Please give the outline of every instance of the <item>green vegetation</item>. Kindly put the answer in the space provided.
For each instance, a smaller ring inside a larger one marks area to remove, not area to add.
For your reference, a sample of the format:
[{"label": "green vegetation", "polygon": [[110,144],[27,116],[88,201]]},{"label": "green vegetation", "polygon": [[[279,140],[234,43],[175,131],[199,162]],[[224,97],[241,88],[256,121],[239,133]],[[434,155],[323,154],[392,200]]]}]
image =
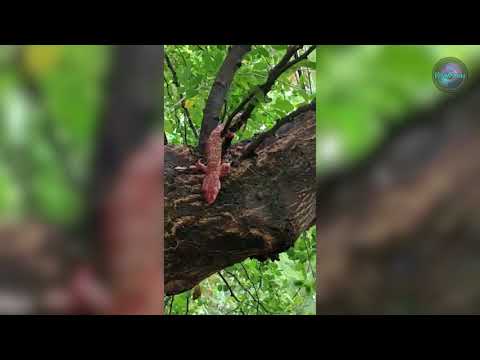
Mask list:
[{"label": "green vegetation", "polygon": [[[166,314],[315,314],[316,235],[313,228],[303,234],[296,243],[295,247],[280,255],[280,261],[261,263],[255,260],[247,260],[210,277],[200,284],[201,297],[193,301],[194,290],[166,299]],[[165,129],[169,143],[196,146],[197,140],[194,133],[199,131],[203,117],[203,109],[216,75],[225,58],[227,51],[227,46],[166,46],[166,53],[172,66],[165,66]],[[262,96],[257,97],[259,104],[245,128],[239,131],[236,141],[247,139],[272,127],[276,121],[293,111],[301,105],[311,102],[314,98],[315,80],[315,52],[307,61],[303,61],[282,75],[266,98]],[[263,46],[256,45],[246,57],[235,78],[227,99],[226,114],[230,114],[248,93],[266,81],[269,70],[278,63],[285,53],[286,45]],[[195,131],[188,123],[185,109],[188,109]]]},{"label": "green vegetation", "polygon": [[317,170],[322,174],[335,168],[349,165],[370,153],[384,136],[390,125],[403,119],[406,112],[432,103],[447,95],[439,91],[432,82],[432,70],[439,59],[446,57],[456,57],[463,61],[469,70],[470,78],[476,74],[480,55],[480,46],[319,46],[317,50]]}]

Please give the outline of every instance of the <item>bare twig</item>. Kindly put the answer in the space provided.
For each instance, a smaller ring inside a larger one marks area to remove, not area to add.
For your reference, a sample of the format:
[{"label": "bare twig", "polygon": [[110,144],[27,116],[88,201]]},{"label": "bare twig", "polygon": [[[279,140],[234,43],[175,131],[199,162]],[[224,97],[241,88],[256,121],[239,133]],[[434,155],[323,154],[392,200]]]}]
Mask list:
[{"label": "bare twig", "polygon": [[173,305],[175,298],[175,296],[172,296],[171,299],[169,310],[169,315],[173,314],[172,313]]},{"label": "bare twig", "polygon": [[233,278],[246,293],[263,309],[266,313],[270,313],[270,311],[266,308],[262,302],[251,293],[249,289],[244,286],[243,284],[234,273],[230,272],[225,270],[226,273]]},{"label": "bare twig", "polygon": [[233,290],[228,282],[221,273],[221,272],[216,273],[218,274],[227,287],[232,297],[239,305],[239,307],[238,307],[241,313],[244,314],[244,313],[241,307],[242,302],[239,300],[233,291]]},{"label": "bare twig", "polygon": [[[245,98],[229,116],[226,123],[224,132],[228,131],[237,132],[245,123],[250,117],[258,103],[252,100],[260,90],[265,96],[269,93],[280,76],[295,65],[304,60],[316,49],[316,46],[309,47],[304,53],[293,60],[290,59],[304,46],[300,45],[293,45],[288,48],[286,53],[277,65],[270,71],[266,82],[255,89]],[[236,119],[236,123],[232,125],[233,119]],[[236,116],[242,112],[241,116]]]},{"label": "bare twig", "polygon": [[221,273],[221,272],[216,273],[218,274],[223,281],[227,287],[232,297],[239,303],[241,303],[241,302],[237,297],[231,287],[227,280],[225,279]]},{"label": "bare twig", "polygon": [[[254,289],[255,293],[257,299],[261,299],[260,298],[257,287],[256,287],[254,283],[251,279],[249,275],[248,271],[244,265],[245,264],[241,263],[240,264],[245,273],[248,280]],[[257,302],[256,311],[258,315],[259,312],[259,302]]]}]

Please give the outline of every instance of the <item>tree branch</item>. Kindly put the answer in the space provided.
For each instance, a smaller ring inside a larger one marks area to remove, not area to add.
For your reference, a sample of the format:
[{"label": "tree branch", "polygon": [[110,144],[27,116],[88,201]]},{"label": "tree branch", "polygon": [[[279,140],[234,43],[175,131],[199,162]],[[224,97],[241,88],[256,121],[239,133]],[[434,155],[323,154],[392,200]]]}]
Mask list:
[{"label": "tree branch", "polygon": [[242,58],[251,50],[251,45],[235,45],[230,48],[225,60],[218,73],[215,81],[213,85],[204,110],[204,116],[200,133],[199,148],[200,152],[204,155],[205,146],[209,136],[212,131],[218,124],[221,111],[227,94],[229,90],[235,74],[241,65]]},{"label": "tree branch", "polygon": [[285,123],[263,140],[256,150],[256,156],[238,162],[247,143],[239,143],[231,148],[228,155],[232,157],[232,172],[222,182],[222,190],[214,205],[206,206],[200,190],[203,176],[182,171],[199,159],[185,147],[167,146],[165,150],[165,291],[169,295],[186,291],[196,286],[199,282],[222,269],[249,258],[254,258],[263,261],[277,258],[279,254],[291,247],[302,232],[310,228],[315,219],[315,112],[311,109],[297,115],[297,120]]},{"label": "tree branch", "polygon": [[[289,60],[304,46],[300,45],[293,45],[288,48],[286,53],[280,61],[269,73],[266,82],[251,92],[230,115],[227,120],[224,131],[225,132],[229,130],[236,133],[245,123],[250,117],[257,105],[257,102],[253,101],[254,97],[259,89],[265,97],[270,92],[278,78],[289,69],[301,61],[305,60],[316,48],[316,46],[312,46],[302,55],[291,61]],[[231,124],[235,118],[235,124]],[[240,113],[242,114],[238,117],[237,117]]]},{"label": "tree branch", "polygon": [[268,314],[271,312],[267,309],[266,308],[262,302],[251,293],[249,289],[244,286],[243,284],[234,273],[230,272],[225,270],[225,272],[233,278],[239,285],[252,299],[255,302]]},{"label": "tree branch", "polygon": [[222,272],[219,272],[217,273],[227,287],[232,297],[237,302],[241,304],[240,300],[238,299],[233,290],[228,282],[223,276],[221,273]]},{"label": "tree branch", "polygon": [[309,104],[301,107],[292,113],[288,115],[284,118],[276,122],[276,125],[269,130],[259,135],[247,146],[240,159],[243,160],[250,157],[254,154],[256,149],[262,144],[265,139],[271,136],[277,132],[281,127],[290,122],[298,118],[298,115],[308,111],[315,111],[316,107],[316,101],[314,100]]}]

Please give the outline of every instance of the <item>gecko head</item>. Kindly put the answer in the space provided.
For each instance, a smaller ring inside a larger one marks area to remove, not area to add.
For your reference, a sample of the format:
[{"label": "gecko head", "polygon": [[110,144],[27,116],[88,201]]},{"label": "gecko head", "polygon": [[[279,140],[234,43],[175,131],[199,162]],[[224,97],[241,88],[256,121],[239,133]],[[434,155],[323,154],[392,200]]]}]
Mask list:
[{"label": "gecko head", "polygon": [[216,176],[213,174],[209,175],[207,175],[204,180],[202,187],[202,192],[207,203],[210,205],[214,203],[220,191],[221,187],[221,183],[219,177],[220,176]]}]

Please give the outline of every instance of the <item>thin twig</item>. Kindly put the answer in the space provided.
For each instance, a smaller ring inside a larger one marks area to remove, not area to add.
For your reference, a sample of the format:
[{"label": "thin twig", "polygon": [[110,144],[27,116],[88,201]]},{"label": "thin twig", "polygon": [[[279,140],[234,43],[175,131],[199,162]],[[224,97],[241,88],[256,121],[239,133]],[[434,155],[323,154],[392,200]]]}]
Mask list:
[{"label": "thin twig", "polygon": [[240,311],[243,315],[244,314],[243,310],[241,307],[242,302],[238,299],[233,291],[233,290],[228,282],[223,276],[221,273],[221,272],[216,273],[218,274],[225,284],[229,290],[229,291],[231,295],[234,299],[239,305]]},{"label": "thin twig", "polygon": [[[247,278],[252,285],[253,289],[254,287],[255,294],[258,300],[259,299],[260,299],[257,287],[255,285],[251,279],[248,272],[243,263],[240,263],[240,264],[243,269],[245,273]],[[257,300],[257,304],[256,309],[257,315],[259,312],[259,303]]]},{"label": "thin twig", "polygon": [[169,315],[173,314],[172,313],[173,304],[175,299],[175,296],[172,296],[171,299],[169,311]]},{"label": "thin twig", "polygon": [[[196,128],[193,122],[189,111],[187,107],[186,106],[186,102],[185,97],[181,94],[181,99],[180,104],[187,120],[189,126],[196,138],[198,138],[198,133]],[[172,75],[173,82],[179,92],[181,86],[179,82],[177,74],[169,57],[167,53],[165,51],[165,57],[167,65]]]},{"label": "thin twig", "polygon": [[[306,50],[303,54],[294,60],[290,59],[304,46],[300,45],[293,45],[288,47],[287,52],[277,65],[270,71],[266,82],[258,87],[247,95],[247,96],[229,116],[226,123],[224,132],[229,131],[235,132],[239,130],[250,117],[257,105],[256,101],[252,101],[259,89],[265,96],[270,92],[278,78],[289,69],[298,63],[308,58],[309,55],[315,50],[316,46],[312,46]],[[243,111],[242,115],[238,119],[236,123],[232,124],[233,119]]]},{"label": "thin twig", "polygon": [[248,295],[255,301],[259,304],[266,313],[270,313],[270,311],[266,309],[266,307],[261,303],[260,299],[255,298],[255,297],[243,284],[238,278],[236,275],[230,272],[225,270],[225,272],[233,278]]}]

